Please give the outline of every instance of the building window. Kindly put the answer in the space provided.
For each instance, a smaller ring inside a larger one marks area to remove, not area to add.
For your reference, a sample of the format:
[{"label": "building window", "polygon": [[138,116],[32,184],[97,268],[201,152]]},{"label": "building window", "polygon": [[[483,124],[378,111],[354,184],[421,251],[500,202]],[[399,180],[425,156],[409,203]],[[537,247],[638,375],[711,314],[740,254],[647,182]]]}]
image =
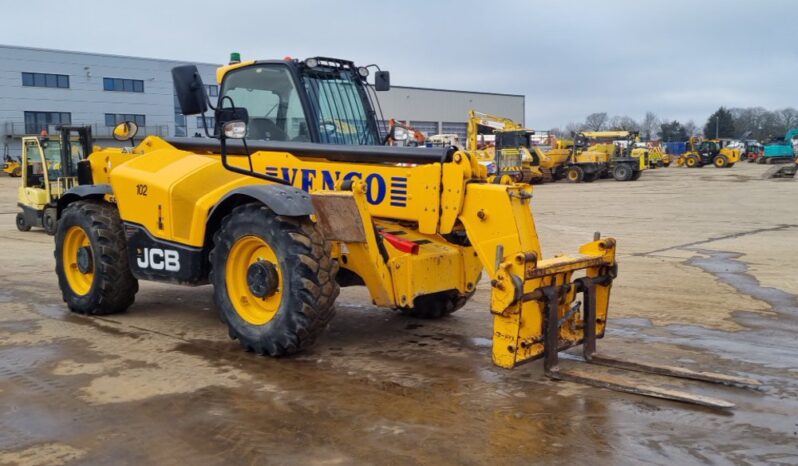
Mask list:
[{"label": "building window", "polygon": [[105,113],[105,126],[110,127],[116,126],[116,125],[125,121],[131,121],[141,128],[144,128],[146,125],[146,120],[145,115],[139,114],[119,114]]},{"label": "building window", "polygon": [[203,118],[204,118],[207,125],[207,127],[212,134],[214,131],[215,122],[215,118],[213,117],[203,117],[201,116],[196,118],[197,129],[198,128],[204,128],[203,123]]},{"label": "building window", "polygon": [[422,132],[427,136],[438,134],[438,122],[428,121],[410,121],[410,125],[416,129]]},{"label": "building window", "polygon": [[65,112],[52,112],[30,111],[24,111],[25,131],[28,134],[38,134],[43,130],[49,130],[49,125],[67,125],[71,124],[71,113]]},{"label": "building window", "polygon": [[467,123],[451,122],[442,122],[441,133],[444,134],[457,134],[461,141],[465,141],[467,132]]},{"label": "building window", "polygon": [[62,88],[69,88],[69,76],[67,75],[42,73],[22,72],[22,85],[28,87],[39,87]]},{"label": "building window", "polygon": [[218,86],[216,85],[205,85],[206,90],[206,94],[210,97],[218,97]]},{"label": "building window", "polygon": [[142,80],[115,78],[104,77],[103,82],[104,90],[109,91],[133,92],[144,93],[144,86]]}]

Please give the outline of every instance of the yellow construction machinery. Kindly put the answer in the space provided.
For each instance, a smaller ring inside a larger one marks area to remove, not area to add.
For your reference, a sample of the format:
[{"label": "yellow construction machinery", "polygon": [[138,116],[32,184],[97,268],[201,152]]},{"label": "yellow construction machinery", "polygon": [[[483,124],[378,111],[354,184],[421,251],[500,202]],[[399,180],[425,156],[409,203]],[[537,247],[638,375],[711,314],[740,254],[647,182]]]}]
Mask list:
[{"label": "yellow construction machinery", "polygon": [[[479,112],[472,109],[469,113],[466,149],[473,152],[476,156],[488,169],[490,175],[495,176],[499,179],[506,176],[515,181],[527,183],[544,181],[544,175],[540,168],[540,160],[530,151],[531,143],[530,136],[534,134],[534,130],[526,128],[511,119]],[[486,142],[486,136],[491,139]]]},{"label": "yellow construction machinery", "polygon": [[605,152],[608,156],[608,169],[606,173],[618,181],[624,181],[637,180],[650,165],[649,158],[649,151],[645,146],[641,147],[636,145],[639,141],[639,135],[637,131],[585,131],[580,134],[587,138],[588,150]]},{"label": "yellow construction machinery", "polygon": [[11,177],[21,177],[21,166],[20,161],[10,156],[8,144],[4,144],[3,160],[3,164],[2,171]]},{"label": "yellow construction machinery", "polygon": [[730,168],[741,159],[741,150],[737,148],[722,147],[721,141],[710,139],[703,139],[696,137],[691,137],[688,142],[687,147],[687,151],[676,160],[676,166],[685,166],[689,168],[696,168],[711,164],[718,168]]},{"label": "yellow construction machinery", "polygon": [[[521,183],[488,182],[487,171],[473,152],[454,148],[415,148],[379,146],[377,124],[368,94],[367,70],[344,60],[312,58],[306,60],[240,61],[219,69],[220,96],[214,108],[215,127],[209,138],[146,138],[133,148],[97,148],[82,165],[78,185],[59,199],[55,246],[56,272],[65,303],[75,312],[98,315],[122,312],[133,303],[140,279],[191,285],[213,284],[215,304],[230,333],[247,350],[275,356],[295,353],[310,346],[332,319],[339,286],[365,285],[375,306],[397,309],[416,317],[439,317],[457,311],[473,294],[484,270],[490,282],[494,364],[508,369],[541,357],[549,377],[724,408],[732,404],[676,390],[644,387],[615,376],[611,380],[558,366],[558,352],[582,343],[585,361],[627,367],[631,364],[595,354],[596,339],[605,333],[611,287],[617,275],[615,239],[596,235],[575,253],[544,259],[531,210],[532,186]],[[198,70],[189,64],[172,70],[176,94],[184,115],[204,114],[209,104]],[[334,143],[338,120],[358,130],[342,144]],[[684,370],[635,363],[637,369],[685,376]],[[374,86],[377,91],[389,88],[388,72],[378,72]],[[338,106],[325,105],[326,98],[340,102]],[[253,131],[256,124],[269,131]]]},{"label": "yellow construction machinery", "polygon": [[77,185],[77,162],[87,156],[91,149],[91,128],[80,126],[58,126],[59,136],[49,137],[45,130],[40,137],[28,136],[22,138],[21,182],[18,191],[18,205],[22,211],[16,215],[16,227],[21,231],[28,231],[33,227],[42,227],[49,236],[55,234],[57,217],[57,201],[66,192]]},{"label": "yellow construction machinery", "polygon": [[567,159],[559,169],[565,179],[572,183],[591,182],[597,179],[611,176],[618,181],[626,181],[637,180],[647,167],[647,163],[638,156],[633,156],[617,147],[612,140],[616,132],[595,132],[585,131],[574,134],[574,140],[557,140],[557,146],[547,152],[550,157],[560,157],[567,154]]}]

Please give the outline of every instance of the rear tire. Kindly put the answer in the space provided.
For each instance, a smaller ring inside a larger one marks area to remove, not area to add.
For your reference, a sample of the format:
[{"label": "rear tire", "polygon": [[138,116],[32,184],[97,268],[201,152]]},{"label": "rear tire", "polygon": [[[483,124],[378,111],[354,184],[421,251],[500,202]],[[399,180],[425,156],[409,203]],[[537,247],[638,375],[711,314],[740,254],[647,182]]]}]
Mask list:
[{"label": "rear tire", "polygon": [[[334,303],[339,291],[335,277],[339,266],[331,257],[331,245],[308,217],[299,218],[279,216],[265,206],[255,203],[238,206],[223,220],[220,228],[214,236],[214,246],[209,258],[212,266],[210,280],[214,287],[214,298],[222,320],[227,324],[231,338],[239,340],[242,347],[261,355],[278,356],[292,354],[309,347],[327,326],[334,314]],[[250,281],[251,269],[265,262],[266,267],[274,270],[266,282],[274,287],[257,288],[258,280]],[[246,252],[247,242],[257,243],[252,252]]]},{"label": "rear tire", "polygon": [[12,177],[21,177],[21,167],[18,167],[14,169],[11,174]]},{"label": "rear tire", "polygon": [[617,181],[628,181],[632,179],[633,173],[631,168],[624,164],[619,164],[614,167],[613,172],[613,178]]},{"label": "rear tire", "polygon": [[22,213],[18,213],[16,217],[16,225],[19,231],[24,232],[30,231],[31,227],[30,225],[26,223],[24,214]]},{"label": "rear tire", "polygon": [[574,183],[581,183],[584,179],[584,171],[580,167],[576,166],[568,167],[566,174],[566,178],[569,182]]},{"label": "rear tire", "polygon": [[[114,205],[101,201],[86,200],[74,202],[66,208],[57,224],[55,239],[55,249],[56,271],[63,299],[73,312],[90,315],[105,315],[123,312],[134,302],[139,283],[133,276],[129,267],[126,237],[117,209]],[[79,248],[76,256],[73,242],[82,235],[85,240],[85,246]],[[79,288],[86,287],[85,293]],[[87,269],[86,274],[80,269]],[[85,257],[80,258],[82,251]]]},{"label": "rear tire", "polygon": [[639,179],[642,175],[643,172],[641,171],[635,171],[637,172],[633,172],[633,174],[630,180],[631,181],[635,181]]}]

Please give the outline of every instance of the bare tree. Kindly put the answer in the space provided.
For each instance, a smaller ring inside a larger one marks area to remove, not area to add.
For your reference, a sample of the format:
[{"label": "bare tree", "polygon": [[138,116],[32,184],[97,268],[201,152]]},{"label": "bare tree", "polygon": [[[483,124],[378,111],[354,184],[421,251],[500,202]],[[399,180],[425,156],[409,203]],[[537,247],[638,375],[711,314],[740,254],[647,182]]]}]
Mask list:
[{"label": "bare tree", "polygon": [[641,121],[639,126],[643,137],[647,140],[651,140],[657,133],[658,128],[660,124],[660,121],[656,114],[652,112],[646,112],[645,116]]},{"label": "bare tree", "polygon": [[798,110],[790,107],[778,111],[781,121],[785,128],[787,130],[798,127]]},{"label": "bare tree", "polygon": [[633,118],[626,116],[613,116],[610,120],[608,125],[610,129],[618,131],[639,131],[640,128],[638,124]]},{"label": "bare tree", "polygon": [[565,127],[565,132],[564,136],[569,137],[574,133],[577,133],[583,130],[584,130],[584,128],[583,124],[571,121]]},{"label": "bare tree", "polygon": [[588,130],[597,131],[604,130],[608,121],[608,116],[606,112],[602,112],[600,113],[593,113],[587,116],[585,120],[584,128]]},{"label": "bare tree", "polygon": [[684,129],[687,136],[690,137],[697,135],[698,128],[693,120],[689,120],[684,124],[682,125]]}]

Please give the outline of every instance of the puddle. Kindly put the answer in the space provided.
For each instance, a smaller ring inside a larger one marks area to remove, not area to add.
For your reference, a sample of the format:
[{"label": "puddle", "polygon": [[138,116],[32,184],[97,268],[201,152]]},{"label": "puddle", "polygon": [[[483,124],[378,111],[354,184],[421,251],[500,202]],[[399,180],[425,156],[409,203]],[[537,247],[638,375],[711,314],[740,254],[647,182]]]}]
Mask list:
[{"label": "puddle", "polygon": [[687,264],[701,269],[713,275],[721,281],[733,287],[739,292],[768,303],[774,311],[785,317],[793,318],[798,317],[798,297],[776,288],[762,287],[757,279],[748,273],[748,267],[744,262],[736,260],[743,255],[739,253],[709,250],[705,249],[687,249],[708,256],[704,257],[697,256],[688,260]]}]

